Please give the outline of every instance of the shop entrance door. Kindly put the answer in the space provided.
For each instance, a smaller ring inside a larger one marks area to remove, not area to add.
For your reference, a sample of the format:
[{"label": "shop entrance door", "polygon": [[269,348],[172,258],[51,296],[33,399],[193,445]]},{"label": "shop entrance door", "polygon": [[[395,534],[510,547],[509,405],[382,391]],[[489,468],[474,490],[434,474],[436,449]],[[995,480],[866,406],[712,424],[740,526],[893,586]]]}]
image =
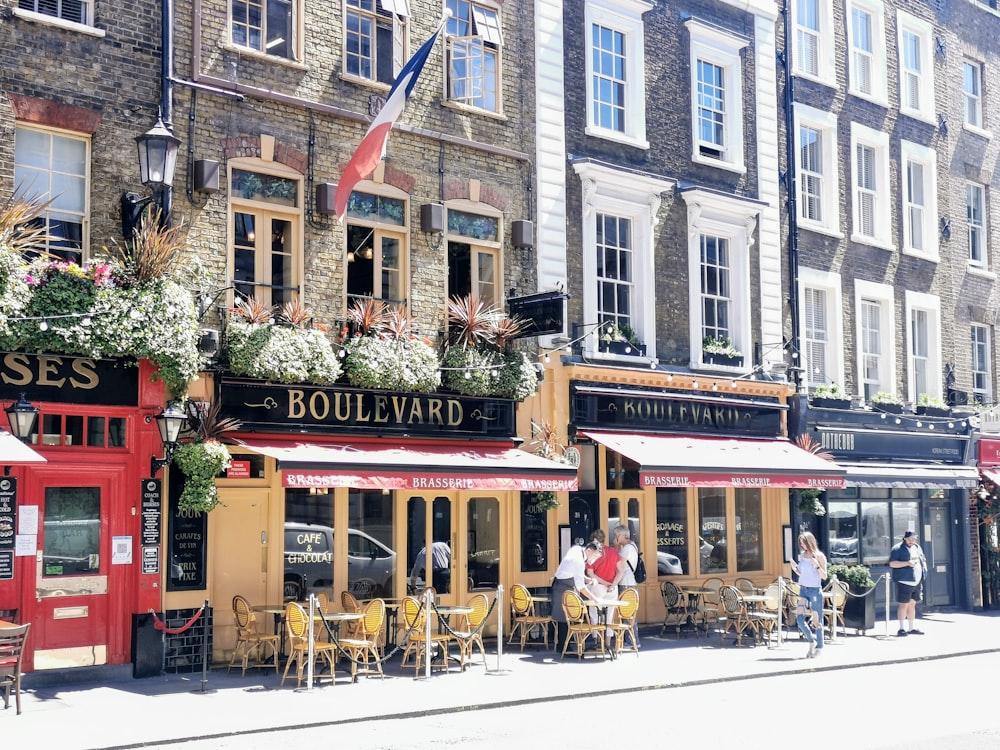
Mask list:
[{"label": "shop entrance door", "polygon": [[926,505],[928,525],[930,533],[927,537],[928,547],[925,551],[927,558],[929,571],[925,589],[925,603],[929,606],[947,606],[953,604],[952,527],[952,515],[949,503],[945,501],[931,501]]},{"label": "shop entrance door", "polygon": [[403,538],[396,551],[402,551],[407,594],[420,593],[427,586],[433,587],[441,601],[452,604],[455,600],[452,584],[454,580],[456,535],[453,523],[453,497],[445,495],[412,494],[400,492],[398,500],[401,513]]},{"label": "shop entrance door", "polygon": [[35,670],[119,663],[124,659],[129,622],[111,620],[111,611],[127,611],[127,602],[110,600],[109,590],[121,597],[127,589],[128,572],[135,561],[131,535],[114,536],[110,520],[114,515],[113,499],[121,490],[124,470],[103,466],[98,469],[81,466],[70,468],[64,466],[57,469],[37,469],[32,473],[33,485],[25,497],[37,498],[37,505],[25,504],[20,507],[21,518],[37,513],[37,539],[34,574],[26,577],[24,602],[33,602],[33,611],[25,613],[24,621],[32,621],[31,643]]}]

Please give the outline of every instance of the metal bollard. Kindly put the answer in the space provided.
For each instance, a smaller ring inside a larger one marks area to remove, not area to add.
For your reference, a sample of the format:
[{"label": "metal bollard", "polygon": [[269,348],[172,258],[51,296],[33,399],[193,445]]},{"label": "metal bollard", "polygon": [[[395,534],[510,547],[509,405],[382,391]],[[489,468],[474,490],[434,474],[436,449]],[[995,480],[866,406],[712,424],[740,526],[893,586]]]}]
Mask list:
[{"label": "metal bollard", "polygon": [[434,593],[428,587],[424,593],[425,621],[425,635],[426,639],[425,648],[425,678],[429,680],[431,673],[432,639],[431,617]]},{"label": "metal bollard", "polygon": [[497,641],[497,672],[502,671],[501,667],[503,644],[503,626],[505,610],[503,606],[503,601],[504,587],[500,583],[497,588],[496,605],[498,616]]},{"label": "metal bollard", "polygon": [[316,603],[315,594],[310,592],[308,602],[308,639],[307,690],[313,690],[314,670],[314,657],[315,653],[314,646],[314,619]]}]

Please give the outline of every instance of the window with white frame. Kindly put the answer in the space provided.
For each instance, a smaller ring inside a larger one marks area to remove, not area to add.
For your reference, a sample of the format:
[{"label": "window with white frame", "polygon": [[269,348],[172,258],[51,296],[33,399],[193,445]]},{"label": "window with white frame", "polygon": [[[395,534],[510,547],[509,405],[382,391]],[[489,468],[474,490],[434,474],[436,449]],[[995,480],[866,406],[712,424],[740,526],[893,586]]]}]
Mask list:
[{"label": "window with white frame", "polygon": [[895,362],[894,305],[893,288],[888,285],[856,280],[855,285],[856,334],[859,381],[862,396],[868,401],[878,392],[895,393]]},{"label": "window with white frame", "polygon": [[[617,169],[611,165],[581,159],[572,165],[583,184],[582,230],[583,256],[583,278],[595,280],[583,286],[584,321],[627,323],[645,344],[647,356],[655,356],[655,312],[654,231],[662,194],[674,184],[651,175]],[[585,345],[591,354],[595,354],[599,344],[590,337]]]},{"label": "window with white frame", "polygon": [[975,129],[983,129],[982,72],[982,64],[973,60],[965,59],[962,65],[963,78],[962,85],[964,106],[963,110],[964,124]]},{"label": "window with white frame", "polygon": [[641,15],[654,6],[644,0],[628,0],[622,3],[611,0],[591,0],[585,7],[585,26],[588,35],[589,53],[587,57],[587,98],[588,116],[586,134],[630,144],[642,148],[649,148],[645,132],[644,26]]},{"label": "window with white frame", "polygon": [[408,0],[346,0],[344,42],[344,75],[391,86],[405,61],[405,34],[408,15]]},{"label": "window with white frame", "polygon": [[301,298],[303,258],[303,216],[301,195],[302,175],[277,163],[254,159],[234,159],[230,161],[230,223],[231,237],[230,262],[236,295],[245,298],[253,297],[268,307],[278,306]]},{"label": "window with white frame", "polygon": [[811,388],[821,385],[840,384],[844,382],[841,323],[841,280],[839,274],[802,267],[799,271],[801,331],[802,335],[800,364],[804,369],[806,385]]},{"label": "window with white frame", "polygon": [[907,290],[905,298],[908,324],[908,387],[910,400],[916,403],[922,393],[934,398],[942,398],[941,357],[940,302],[938,297],[922,293],[918,293]]},{"label": "window with white frame", "polygon": [[898,61],[899,71],[900,111],[926,121],[935,122],[933,51],[933,29],[929,23],[902,11],[897,11],[897,26],[899,57]]},{"label": "window with white frame", "polygon": [[407,298],[408,261],[407,194],[388,186],[371,184],[371,190],[379,189],[382,194],[359,190],[353,191],[349,197],[346,213],[347,231],[346,264],[348,308],[356,300],[363,298],[375,298],[391,304],[404,303]]},{"label": "window with white frame", "polygon": [[968,182],[967,187],[968,258],[970,266],[984,270],[988,268],[987,251],[986,202],[985,185]]},{"label": "window with white frame", "polygon": [[18,124],[14,132],[14,190],[19,197],[45,205],[40,215],[30,223],[46,237],[36,249],[79,264],[85,262],[88,239],[89,205],[88,181],[91,143],[89,137],[70,132]]},{"label": "window with white frame", "polygon": [[700,189],[688,189],[680,193],[688,207],[688,248],[689,294],[692,301],[689,325],[692,366],[704,367],[708,360],[703,348],[706,338],[727,338],[737,350],[745,354],[751,347],[750,321],[751,317],[750,254],[759,207],[754,203]]},{"label": "window with white frame", "polygon": [[849,53],[848,66],[848,88],[850,93],[883,104],[887,103],[886,43],[884,21],[884,10],[881,0],[848,0],[847,11],[847,41]]},{"label": "window with white frame", "polygon": [[449,102],[495,113],[501,112],[500,84],[501,66],[501,54],[503,43],[499,8],[494,5],[470,2],[466,0],[448,0],[447,7],[452,13],[447,22],[447,89]]},{"label": "window with white frame", "polygon": [[295,61],[301,58],[298,48],[299,38],[296,27],[301,14],[301,0],[234,0],[230,3],[231,41],[234,46],[258,53]]},{"label": "window with white frame", "polygon": [[501,214],[485,204],[473,204],[467,201],[454,201],[446,204],[447,216],[448,270],[447,298],[472,295],[488,306],[496,306],[502,304],[502,257]]},{"label": "window with white frame", "polygon": [[801,227],[839,236],[837,136],[837,119],[835,114],[796,103],[794,107],[795,131],[799,137],[796,146],[796,166],[799,190],[798,201],[798,216]]},{"label": "window with white frame", "polygon": [[88,26],[94,26],[93,4],[91,0],[18,0],[17,6],[19,10],[59,19],[66,22]]},{"label": "window with white frame", "polygon": [[902,165],[903,235],[903,252],[934,261],[938,261],[936,154],[932,149],[904,140],[901,144]]},{"label": "window with white frame", "polygon": [[793,62],[795,74],[815,80],[836,87],[835,42],[833,11],[833,3],[822,0],[794,0],[791,4],[791,23],[794,30],[793,45]]},{"label": "window with white frame", "polygon": [[972,393],[974,403],[985,404],[992,403],[991,355],[989,329],[986,325],[973,323],[971,327],[971,359]]},{"label": "window with white frame", "polygon": [[853,217],[852,240],[887,247],[891,247],[891,201],[889,179],[889,135],[852,122],[851,127],[851,151],[853,163],[852,208]]},{"label": "window with white frame", "polygon": [[743,105],[742,92],[743,80],[741,50],[748,45],[749,40],[733,35],[695,19],[684,22],[690,33],[690,49],[693,161],[745,173],[743,141]]}]

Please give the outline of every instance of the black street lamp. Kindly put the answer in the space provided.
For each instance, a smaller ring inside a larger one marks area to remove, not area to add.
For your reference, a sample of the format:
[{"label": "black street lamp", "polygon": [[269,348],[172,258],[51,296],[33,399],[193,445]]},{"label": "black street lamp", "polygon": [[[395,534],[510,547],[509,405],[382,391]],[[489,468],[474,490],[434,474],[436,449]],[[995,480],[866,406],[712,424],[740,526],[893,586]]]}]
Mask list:
[{"label": "black street lamp", "polygon": [[[164,458],[151,457],[150,476],[154,478],[159,469],[170,464],[172,460],[173,454],[176,449],[180,432],[188,421],[185,413],[174,405],[170,405],[155,417],[158,429],[165,453]],[[152,417],[146,416],[146,422],[152,421]]]},{"label": "black street lamp", "polygon": [[21,392],[19,401],[13,403],[4,410],[7,415],[11,433],[17,438],[27,443],[34,431],[39,412],[38,408],[26,400],[25,394]]},{"label": "black street lamp", "polygon": [[153,128],[136,138],[140,170],[140,181],[153,191],[154,201],[161,211],[161,218],[164,222],[170,210],[170,193],[175,173],[180,141],[164,122],[161,115]]}]

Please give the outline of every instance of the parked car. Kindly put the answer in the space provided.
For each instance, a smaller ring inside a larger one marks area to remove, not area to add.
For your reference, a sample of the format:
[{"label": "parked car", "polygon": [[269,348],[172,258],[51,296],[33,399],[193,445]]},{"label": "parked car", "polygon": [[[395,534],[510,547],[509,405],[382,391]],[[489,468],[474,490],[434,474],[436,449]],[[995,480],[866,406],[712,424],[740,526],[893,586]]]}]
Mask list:
[{"label": "parked car", "polygon": [[680,559],[673,554],[657,551],[657,571],[659,576],[670,575],[683,575],[683,570]]},{"label": "parked car", "polygon": [[[324,590],[332,594],[334,528],[322,525],[292,522],[285,522],[284,567],[284,596],[286,600],[301,601],[308,593]],[[380,541],[360,530],[348,529],[348,589],[360,598],[392,595],[392,580],[396,563],[396,553]]]}]

